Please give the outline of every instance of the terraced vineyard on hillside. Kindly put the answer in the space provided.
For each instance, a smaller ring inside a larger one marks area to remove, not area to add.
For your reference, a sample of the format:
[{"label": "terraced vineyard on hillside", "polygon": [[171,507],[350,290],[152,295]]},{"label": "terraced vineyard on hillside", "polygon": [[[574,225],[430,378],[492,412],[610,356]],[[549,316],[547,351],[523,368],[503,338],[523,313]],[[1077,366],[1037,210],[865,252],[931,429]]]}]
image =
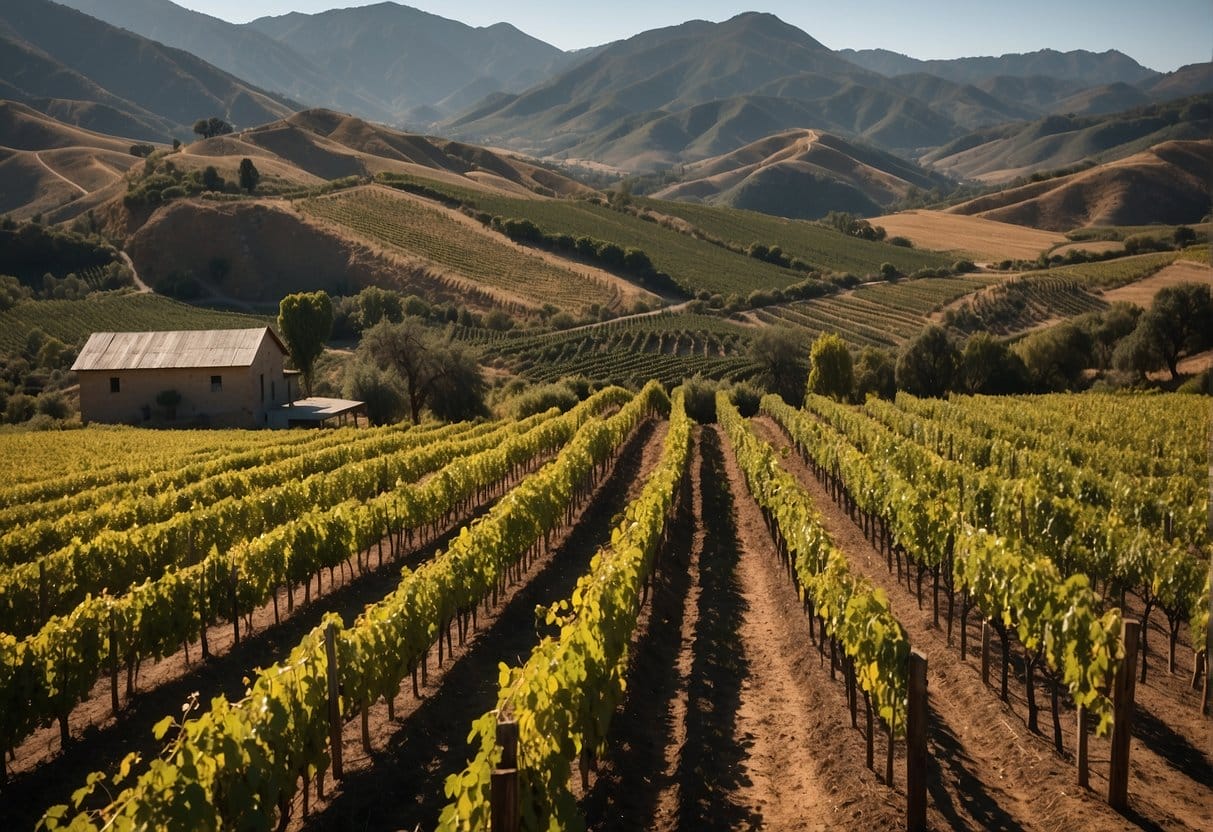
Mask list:
[{"label": "terraced vineyard on hillside", "polygon": [[505,218],[529,219],[547,234],[565,234],[575,238],[585,236],[612,242],[622,247],[640,249],[648,255],[656,269],[667,274],[689,295],[702,291],[745,297],[753,290],[784,287],[804,280],[805,274],[771,265],[641,219],[632,214],[583,200],[526,199],[456,188],[444,183],[417,177],[413,182],[449,196],[476,210]]},{"label": "terraced vineyard on hillside", "polygon": [[641,199],[638,204],[654,212],[679,218],[714,238],[746,247],[753,243],[780,247],[784,254],[804,260],[817,269],[853,273],[860,276],[878,274],[883,263],[890,262],[901,272],[909,274],[919,269],[949,267],[953,261],[936,252],[923,251],[847,236],[811,222],[792,220],[740,209],[661,200]]},{"label": "terraced vineyard on hillside", "polygon": [[753,373],[754,366],[746,354],[756,329],[720,317],[690,313],[660,313],[561,332],[530,336],[484,338],[481,331],[459,333],[479,344],[491,361],[540,382],[578,375],[618,383],[641,383],[652,377],[670,386],[695,373],[711,379],[740,380]]},{"label": "terraced vineyard on hillside", "polygon": [[855,348],[866,347],[895,348],[917,334],[928,322],[928,316],[949,302],[987,286],[998,278],[977,275],[964,277],[904,280],[891,284],[866,285],[844,294],[762,308],[753,313],[758,320],[766,324],[791,327],[805,331],[807,337],[813,339],[824,333],[837,333]]},{"label": "terraced vineyard on hillside", "polygon": [[0,312],[0,352],[21,352],[31,331],[37,329],[70,345],[82,344],[93,331],[152,331],[201,328],[244,328],[270,325],[273,318],[198,307],[179,302],[160,295],[125,292],[104,292],[79,300],[52,300],[26,301]]},{"label": "terraced vineyard on hillside", "polygon": [[417,200],[393,196],[388,190],[361,189],[332,196],[305,200],[298,204],[305,212],[343,225],[361,235],[410,255],[421,257],[486,287],[490,291],[501,290],[505,301],[521,301],[535,307],[548,303],[570,310],[588,309],[591,305],[619,309],[623,304],[618,288],[588,278],[584,275],[551,263],[543,258],[505,246],[435,208],[428,207]]}]

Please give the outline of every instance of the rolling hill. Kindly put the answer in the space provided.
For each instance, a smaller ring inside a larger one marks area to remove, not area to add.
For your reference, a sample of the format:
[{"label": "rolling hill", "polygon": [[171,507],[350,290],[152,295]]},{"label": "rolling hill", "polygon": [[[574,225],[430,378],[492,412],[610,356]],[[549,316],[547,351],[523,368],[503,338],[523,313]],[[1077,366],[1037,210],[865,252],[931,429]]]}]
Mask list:
[{"label": "rolling hill", "polygon": [[[308,110],[250,129],[187,144],[164,160],[186,173],[214,166],[223,178],[234,181],[242,158],[252,158],[262,176],[262,189],[272,193],[321,185],[328,180],[351,176],[367,178],[380,174],[420,174],[463,187],[526,196],[578,196],[592,190],[547,168],[513,156],[462,143],[401,132],[329,110]],[[127,191],[126,173],[143,161],[130,154],[131,141],[64,124],[26,105],[0,100],[0,212],[22,218],[43,212],[52,223],[70,219],[88,209],[121,200]]]},{"label": "rolling hill", "polygon": [[1110,161],[1130,155],[1168,140],[1199,140],[1213,134],[1213,94],[1206,94],[1159,104],[1153,104],[1107,115],[1089,116],[1054,115],[1033,121],[1015,123],[973,132],[926,154],[919,161],[925,165],[958,178],[971,178],[994,184],[1008,182],[1040,170],[1050,170],[1078,164],[1085,160]]},{"label": "rolling hill", "polygon": [[975,199],[950,208],[949,212],[976,216],[1049,230],[1062,231],[1089,225],[1140,225],[1157,222],[1174,224],[1196,222],[1208,214],[1213,197],[1209,175],[1213,167],[1213,139],[1196,141],[1168,141],[1128,157],[1065,176],[1032,183]]},{"label": "rolling hill", "polygon": [[285,116],[299,107],[287,98],[264,92],[184,51],[172,49],[69,8],[43,0],[6,0],[0,10],[0,94],[84,128],[113,130],[141,140],[164,141],[172,137],[188,138],[192,123],[199,117],[219,116],[238,126],[250,126]]},{"label": "rolling hill", "polygon": [[79,201],[80,205],[92,204],[91,195],[112,189],[128,170],[142,161],[129,153],[131,142],[64,124],[26,105],[0,99],[0,213],[23,219],[38,213],[52,213],[61,206]]},{"label": "rolling hill", "polygon": [[843,210],[869,216],[880,211],[880,207],[905,196],[911,186],[927,190],[947,184],[946,180],[882,151],[858,146],[837,137],[814,130],[790,130],[756,141],[735,151],[686,166],[681,182],[654,193],[655,198],[694,201],[753,210],[791,218],[818,219],[831,210]]}]

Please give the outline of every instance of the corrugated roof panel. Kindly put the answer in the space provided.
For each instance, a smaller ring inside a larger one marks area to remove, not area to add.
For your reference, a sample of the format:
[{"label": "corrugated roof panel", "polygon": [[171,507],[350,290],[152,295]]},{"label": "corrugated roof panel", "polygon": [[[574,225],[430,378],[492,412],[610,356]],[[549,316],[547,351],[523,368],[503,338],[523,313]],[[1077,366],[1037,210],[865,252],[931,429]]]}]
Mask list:
[{"label": "corrugated roof panel", "polygon": [[285,351],[276,335],[266,327],[250,329],[112,333],[108,332],[93,333],[73,365],[72,370],[109,370],[238,367],[251,365],[264,339],[268,336]]}]

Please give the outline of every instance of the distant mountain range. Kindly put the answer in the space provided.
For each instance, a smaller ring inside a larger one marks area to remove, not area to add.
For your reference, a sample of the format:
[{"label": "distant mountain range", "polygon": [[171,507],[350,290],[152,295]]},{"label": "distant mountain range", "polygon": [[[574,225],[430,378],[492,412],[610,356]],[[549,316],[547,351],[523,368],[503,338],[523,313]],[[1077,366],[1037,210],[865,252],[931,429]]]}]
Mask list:
[{"label": "distant mountain range", "polygon": [[924,73],[962,84],[976,84],[984,80],[1003,76],[1024,78],[1049,77],[1091,85],[1120,82],[1134,84],[1157,78],[1159,73],[1143,66],[1129,56],[1115,50],[1098,53],[1082,50],[1064,52],[1048,49],[1022,54],[1007,54],[997,57],[973,57],[937,60],[920,60],[884,49],[842,49],[839,54],[859,66],[889,77],[909,74]]},{"label": "distant mountain range", "polygon": [[[487,145],[539,157],[612,167],[621,173],[686,170],[668,195],[752,207],[789,216],[819,216],[832,206],[867,213],[882,209],[909,187],[947,190],[949,180],[974,179],[1000,184],[1043,170],[1121,159],[1167,141],[1200,139],[1209,136],[1213,62],[1161,74],[1118,52],[1058,51],[925,61],[883,50],[831,50],[803,31],[770,14],[747,12],[722,22],[690,21],[575,53],[563,52],[504,23],[478,28],[394,3],[263,18],[238,26],[164,0],[6,0],[0,7],[0,98],[21,103],[59,121],[130,141],[189,140],[197,117],[220,116],[245,132],[238,153],[280,152],[266,142],[297,142],[299,126],[287,117],[304,108],[323,107],[407,130],[447,136],[470,154]],[[287,151],[288,167],[318,178],[374,172],[380,158],[408,157],[397,141],[378,136],[368,158],[343,141],[334,151],[323,136],[304,140],[315,170]],[[37,158],[19,164],[38,181]]]},{"label": "distant mountain range", "polygon": [[166,0],[63,0],[64,4],[170,46],[188,49],[212,64],[264,88],[274,90],[308,105],[332,107],[384,122],[422,126],[463,111],[493,92],[522,90],[569,64],[575,56],[534,38],[503,22],[481,29],[392,2],[312,14],[292,13],[239,25],[184,8]]},{"label": "distant mountain range", "polygon": [[301,106],[285,96],[269,93],[211,65],[192,54],[163,45],[48,0],[5,0],[0,6],[0,97],[23,102],[60,120],[102,132],[133,138],[164,141],[173,136],[188,138],[193,122],[201,116],[219,116],[237,125],[249,126],[285,116]]},{"label": "distant mountain range", "polygon": [[1213,90],[1210,65],[1197,65],[1165,77],[1116,51],[1102,53],[1045,51],[1024,55],[920,62],[894,53],[831,51],[802,31],[769,14],[745,13],[720,23],[696,21],[648,32],[600,48],[560,73],[520,94],[500,94],[437,128],[442,132],[539,154],[603,162],[628,170],[656,169],[715,156],[789,129],[817,129],[865,142],[913,158],[975,130],[1060,113],[1076,116],[1107,113],[1186,94]]}]

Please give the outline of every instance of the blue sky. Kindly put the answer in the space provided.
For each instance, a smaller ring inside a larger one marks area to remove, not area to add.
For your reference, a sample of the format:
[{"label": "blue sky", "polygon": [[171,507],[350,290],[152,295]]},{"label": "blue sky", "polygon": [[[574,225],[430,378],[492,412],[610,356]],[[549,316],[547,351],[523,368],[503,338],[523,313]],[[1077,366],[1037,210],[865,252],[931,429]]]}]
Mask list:
[{"label": "blue sky", "polygon": [[[611,0],[595,3],[534,0],[465,0],[461,2],[414,0],[405,4],[479,27],[503,21],[565,50],[590,46],[628,37],[644,30],[700,18],[719,21],[748,10],[768,11],[801,28],[830,48],[884,48],[925,59],[1035,51],[1042,48],[1103,50],[1116,49],[1161,72],[1213,58],[1213,3],[1208,0],[1002,0],[939,0],[917,3],[900,0],[799,0],[770,0],[755,3]],[[368,5],[360,0],[174,0],[182,5],[235,22],[294,11],[315,12],[340,6]]]}]

